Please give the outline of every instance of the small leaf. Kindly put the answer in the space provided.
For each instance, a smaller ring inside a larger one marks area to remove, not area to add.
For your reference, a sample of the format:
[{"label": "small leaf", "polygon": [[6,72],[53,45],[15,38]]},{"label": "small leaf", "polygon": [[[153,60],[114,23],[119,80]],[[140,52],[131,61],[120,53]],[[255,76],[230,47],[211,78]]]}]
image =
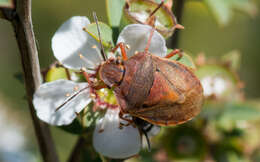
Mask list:
[{"label": "small leaf", "polygon": [[226,1],[228,0],[205,0],[206,4],[208,4],[209,7],[213,13],[217,20],[221,25],[227,25],[227,24],[230,20],[232,16],[232,12],[230,7],[228,3]]},{"label": "small leaf", "polygon": [[233,152],[229,152],[228,154],[227,152],[227,158],[228,160],[226,161],[233,162],[251,162],[249,160],[244,158],[245,157],[240,156]]},{"label": "small leaf", "polygon": [[122,17],[123,7],[125,3],[125,0],[106,0],[106,10],[107,12],[109,25],[113,27],[118,27],[120,23],[121,17]]},{"label": "small leaf", "polygon": [[225,107],[227,107],[224,111],[222,117],[222,118],[226,118],[230,119],[234,121],[241,120],[251,121],[260,120],[260,112],[259,110],[255,108],[250,105],[246,104],[240,104],[236,103],[238,104],[229,104]]},{"label": "small leaf", "polygon": [[93,102],[92,102],[78,115],[77,119],[76,119],[69,125],[60,126],[59,128],[60,128],[67,132],[74,134],[82,134],[89,131],[93,131],[94,128],[97,120],[104,116],[104,111],[99,111],[93,112]]},{"label": "small leaf", "polygon": [[69,79],[68,76],[67,72],[68,72],[72,81],[82,82],[86,81],[84,77],[82,76],[84,75],[79,74],[72,70],[68,70],[66,73],[66,69],[62,67],[56,67],[54,66],[50,68],[47,73],[45,78],[46,82],[49,82],[61,79]]},{"label": "small leaf", "polygon": [[80,122],[78,122],[80,121],[76,119],[69,125],[68,125],[61,126],[57,127],[67,132],[74,134],[82,134],[84,129],[83,128]]},{"label": "small leaf", "polygon": [[54,81],[60,79],[67,79],[67,77],[66,73],[65,68],[59,67],[52,67],[47,73],[46,78],[46,82],[49,82]]},{"label": "small leaf", "polygon": [[[102,22],[99,22],[100,31],[101,35],[102,42],[104,46],[109,48],[113,46],[113,44],[112,29],[106,24]],[[86,31],[94,38],[98,41],[99,41],[97,27],[98,26],[94,23],[89,24],[86,28]]]},{"label": "small leaf", "polygon": [[13,9],[14,8],[14,4],[13,0],[0,0],[0,8],[9,8]]},{"label": "small leaf", "polygon": [[87,127],[92,127],[92,129],[95,125],[97,120],[98,120],[102,117],[104,116],[104,111],[95,111],[94,113],[93,108],[93,104],[94,106],[93,101],[92,103],[88,105],[86,109],[84,111],[82,115],[83,123],[84,127],[89,128]]},{"label": "small leaf", "polygon": [[217,20],[220,25],[227,25],[231,19],[233,15],[234,9],[237,9],[247,13],[248,14],[252,16],[255,16],[257,12],[257,8],[256,8],[254,3],[250,0],[204,0],[205,2],[209,7],[213,13]]},{"label": "small leaf", "polygon": [[[170,58],[171,60],[175,60],[187,66],[188,67],[193,68],[191,69],[196,69],[196,67],[190,55],[185,52],[183,52],[183,55],[180,60],[176,60],[179,58],[179,55],[176,55]],[[167,53],[168,52],[169,54],[172,50],[173,49],[168,49]]]}]

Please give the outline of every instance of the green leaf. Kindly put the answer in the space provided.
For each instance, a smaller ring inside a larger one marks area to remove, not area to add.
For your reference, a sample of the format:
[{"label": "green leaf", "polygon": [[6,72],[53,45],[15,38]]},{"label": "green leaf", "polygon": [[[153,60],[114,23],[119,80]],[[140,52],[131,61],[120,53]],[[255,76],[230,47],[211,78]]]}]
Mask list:
[{"label": "green leaf", "polygon": [[245,157],[239,156],[235,153],[234,152],[230,152],[226,154],[228,155],[227,156],[228,162],[251,162],[249,160],[244,158]]},{"label": "green leaf", "polygon": [[[188,67],[193,68],[191,69],[195,69],[196,67],[191,56],[185,52],[183,52],[183,55],[181,59],[177,60],[179,57],[179,55],[176,55],[170,58],[171,60],[175,60],[187,66]],[[169,54],[172,50],[173,49],[168,49],[167,53],[168,52]]]},{"label": "green leaf", "polygon": [[220,25],[227,25],[231,19],[234,13],[234,9],[237,9],[242,11],[252,16],[256,15],[257,9],[255,6],[255,4],[250,0],[204,0],[205,2],[209,7],[213,13],[217,20]]},{"label": "green leaf", "polygon": [[[105,47],[109,48],[113,46],[113,44],[112,29],[106,24],[102,22],[99,22],[100,31],[101,35],[102,42]],[[98,41],[99,41],[97,27],[98,26],[94,23],[89,24],[86,28],[86,31],[94,38]]]},{"label": "green leaf", "polygon": [[81,115],[82,115],[83,123],[82,123],[85,128],[92,127],[94,127],[96,123],[97,120],[104,116],[105,112],[106,111],[95,111],[94,113],[93,108],[93,104],[94,106],[93,101],[92,103],[87,106],[87,107]]},{"label": "green leaf", "polygon": [[78,122],[80,121],[76,119],[69,125],[59,126],[58,128],[62,129],[63,130],[72,134],[82,134],[84,130],[80,122]]},{"label": "green leaf", "polygon": [[96,121],[100,119],[100,118],[104,116],[105,111],[98,111],[94,112],[93,109],[93,102],[91,102],[78,116],[70,125],[61,126],[58,128],[60,128],[67,132],[74,134],[84,134],[82,133],[93,131],[95,127]]},{"label": "green leaf", "polygon": [[46,76],[45,80],[46,78],[46,82],[49,82],[54,81],[60,79],[67,79],[67,75],[66,74],[65,68],[59,67],[54,67],[50,68],[51,69],[47,72]]},{"label": "green leaf", "polygon": [[14,4],[13,0],[0,0],[0,7],[7,8],[14,8]]},{"label": "green leaf", "polygon": [[237,104],[228,104],[226,107],[226,108],[223,113],[222,118],[225,118],[230,119],[234,121],[241,120],[251,121],[260,120],[260,112],[259,110],[255,108],[250,105],[246,104],[241,104],[235,103]]},{"label": "green leaf", "polygon": [[[68,79],[67,72],[66,74],[66,69],[62,67],[56,67],[54,66],[50,68],[47,73],[45,77],[46,82],[49,82],[61,79]],[[83,75],[75,72],[76,71],[70,70],[68,70],[69,73],[71,78],[73,81],[82,82],[86,81]]]},{"label": "green leaf", "polygon": [[120,24],[121,16],[122,18],[123,7],[125,3],[125,0],[106,0],[106,10],[107,12],[109,25],[113,27],[118,27]]}]

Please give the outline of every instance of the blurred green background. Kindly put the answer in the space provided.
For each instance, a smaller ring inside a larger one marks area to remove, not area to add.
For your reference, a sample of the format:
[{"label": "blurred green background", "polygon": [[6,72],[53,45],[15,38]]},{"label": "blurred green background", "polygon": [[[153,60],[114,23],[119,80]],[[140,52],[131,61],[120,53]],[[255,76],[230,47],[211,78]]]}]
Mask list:
[{"label": "blurred green background", "polygon": [[[198,0],[186,0],[183,11],[182,24],[186,29],[179,32],[180,36],[179,48],[189,51],[194,56],[203,52],[207,56],[218,59],[224,54],[236,49],[241,53],[242,59],[241,68],[239,72],[241,79],[245,84],[245,96],[250,99],[258,102],[260,97],[260,74],[260,65],[259,61],[260,57],[260,11],[253,17],[240,11],[234,10],[233,15],[230,21],[227,25],[220,25],[217,21],[212,12],[206,4]],[[27,144],[21,149],[29,153],[37,159],[40,155],[37,149],[36,141],[32,127],[30,118],[25,99],[25,92],[23,84],[17,79],[22,70],[17,46],[13,31],[9,22],[2,20],[0,22],[0,90],[0,107],[5,113],[0,112],[4,115],[7,127],[12,124],[21,126],[21,131]],[[79,15],[84,15],[88,17],[92,20],[92,12],[95,11],[101,21],[107,22],[105,4],[105,0],[94,1],[72,0],[58,0],[52,1],[34,0],[32,6],[32,16],[36,39],[39,51],[39,57],[41,68],[45,68],[54,61],[54,59],[51,48],[51,39],[54,33],[63,22],[72,16]],[[57,145],[57,149],[61,158],[61,162],[66,160],[76,140],[76,136],[67,133],[57,128],[53,128],[52,134]],[[260,8],[260,0],[255,0],[256,8]],[[0,141],[0,150],[5,147]]]}]

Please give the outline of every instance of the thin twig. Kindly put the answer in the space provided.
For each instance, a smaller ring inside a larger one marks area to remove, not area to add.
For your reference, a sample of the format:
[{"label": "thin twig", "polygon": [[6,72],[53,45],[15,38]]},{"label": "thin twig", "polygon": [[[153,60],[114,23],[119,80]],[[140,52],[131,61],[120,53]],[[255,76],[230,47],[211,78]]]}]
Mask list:
[{"label": "thin twig", "polygon": [[79,162],[81,158],[82,150],[82,149],[85,145],[85,141],[84,137],[80,136],[75,145],[73,151],[72,151],[70,156],[68,162]]},{"label": "thin twig", "polygon": [[[172,9],[176,17],[179,24],[181,24],[182,20],[183,9],[184,7],[185,0],[175,0],[173,5],[173,9]],[[170,47],[173,48],[178,48],[179,38],[179,30],[176,30],[174,34],[170,39],[169,41],[170,43]]]},{"label": "thin twig", "polygon": [[82,135],[79,137],[70,156],[68,160],[68,162],[72,162],[89,161],[100,161],[100,157],[99,156],[95,151],[92,145],[92,134],[91,132],[87,132],[83,134],[85,135],[84,136]]},{"label": "thin twig", "polygon": [[35,39],[33,31],[31,16],[31,0],[17,0],[16,3],[15,8],[11,10],[3,10],[6,18],[12,23],[15,32],[16,38],[20,52],[22,66],[23,68],[27,98],[35,131],[40,149],[41,154],[44,162],[59,162],[58,158],[48,125],[39,120],[36,115],[35,110],[32,103],[33,95],[36,89],[40,85],[41,81],[41,76],[38,58],[38,54],[35,42]]}]

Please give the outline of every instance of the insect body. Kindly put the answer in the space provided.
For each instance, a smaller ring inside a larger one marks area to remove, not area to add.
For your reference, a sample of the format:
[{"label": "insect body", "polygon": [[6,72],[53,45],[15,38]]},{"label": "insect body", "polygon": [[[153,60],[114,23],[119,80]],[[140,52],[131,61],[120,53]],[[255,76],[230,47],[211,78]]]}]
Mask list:
[{"label": "insect body", "polygon": [[163,58],[156,56],[149,52],[149,48],[155,28],[152,28],[147,44],[143,52],[136,52],[135,55],[128,59],[125,48],[128,47],[123,43],[119,43],[111,52],[115,52],[117,48],[121,48],[122,58],[113,58],[107,59],[104,53],[100,36],[100,33],[96,16],[94,15],[96,21],[101,47],[101,51],[104,61],[98,68],[97,72],[98,76],[102,83],[100,85],[94,86],[90,82],[88,74],[85,73],[85,76],[88,81],[91,88],[94,89],[99,89],[105,87],[113,89],[120,107],[120,117],[123,118],[123,114],[129,114],[135,117],[140,118],[153,124],[163,126],[180,124],[191,119],[199,113],[203,102],[203,91],[202,86],[198,78],[194,74],[191,69],[176,61],[167,59],[168,58],[181,52],[178,50],[174,50]]},{"label": "insect body", "polygon": [[127,60],[120,63],[116,60],[112,61],[113,60],[108,61],[102,65],[99,71],[100,78],[104,81],[104,83],[110,87],[114,87],[114,91],[121,109],[121,114],[127,113],[157,125],[174,125],[179,124],[191,119],[199,113],[203,100],[203,92],[202,87],[198,79],[189,68],[175,61],[159,57],[152,54],[146,50],[143,52],[139,52]]}]

